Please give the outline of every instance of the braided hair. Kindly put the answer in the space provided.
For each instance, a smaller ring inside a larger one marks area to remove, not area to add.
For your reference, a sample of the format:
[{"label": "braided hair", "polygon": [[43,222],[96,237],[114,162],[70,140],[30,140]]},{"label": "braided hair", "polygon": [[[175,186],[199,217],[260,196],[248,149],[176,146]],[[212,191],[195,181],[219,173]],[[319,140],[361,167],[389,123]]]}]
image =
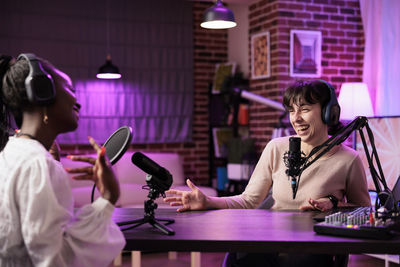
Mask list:
[{"label": "braided hair", "polygon": [[11,124],[11,116],[13,116],[18,126],[20,126],[22,122],[22,108],[30,105],[26,96],[25,87],[25,79],[29,72],[29,63],[25,60],[20,60],[16,61],[10,56],[0,55],[0,151],[2,151],[8,141],[9,135],[12,127]]}]

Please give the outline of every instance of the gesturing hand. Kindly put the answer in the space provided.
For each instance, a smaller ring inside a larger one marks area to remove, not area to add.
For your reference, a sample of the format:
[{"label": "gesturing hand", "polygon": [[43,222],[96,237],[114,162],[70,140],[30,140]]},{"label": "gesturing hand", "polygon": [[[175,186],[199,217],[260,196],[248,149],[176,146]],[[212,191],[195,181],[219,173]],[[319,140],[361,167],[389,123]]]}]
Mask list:
[{"label": "gesturing hand", "polygon": [[203,210],[207,208],[206,206],[207,200],[207,196],[188,179],[187,178],[186,183],[191,190],[192,191],[184,191],[171,189],[165,192],[168,194],[177,195],[173,196],[164,198],[164,202],[170,203],[170,206],[183,206],[177,209],[177,211],[180,212],[192,210]]},{"label": "gesturing hand", "polygon": [[308,205],[300,207],[301,210],[305,211],[310,210],[314,210],[327,211],[332,209],[333,207],[333,205],[329,198],[321,198],[317,200],[315,200],[311,198],[310,197],[308,201],[310,205]]},{"label": "gesturing hand", "polygon": [[101,147],[97,144],[93,138],[89,137],[89,141],[92,146],[96,151],[98,155],[96,159],[91,157],[81,156],[68,156],[71,160],[76,161],[88,162],[93,165],[91,166],[69,169],[66,170],[70,173],[81,173],[81,175],[74,176],[73,179],[80,180],[90,180],[94,181],[102,197],[110,201],[114,205],[118,199],[120,194],[119,185],[111,166],[111,164],[108,159],[105,153],[105,147]]}]

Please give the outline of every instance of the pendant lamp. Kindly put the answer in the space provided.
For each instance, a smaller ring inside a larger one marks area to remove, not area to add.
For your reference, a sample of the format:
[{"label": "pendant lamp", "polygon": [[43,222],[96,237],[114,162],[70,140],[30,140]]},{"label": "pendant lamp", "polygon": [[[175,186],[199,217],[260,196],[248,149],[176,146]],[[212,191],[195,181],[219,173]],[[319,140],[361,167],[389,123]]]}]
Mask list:
[{"label": "pendant lamp", "polygon": [[96,76],[99,79],[117,79],[121,78],[121,75],[117,66],[113,65],[112,63],[110,54],[107,54],[106,61],[106,63],[100,67]]},{"label": "pendant lamp", "polygon": [[229,9],[225,7],[221,0],[217,0],[215,4],[204,12],[203,21],[200,25],[201,27],[209,29],[226,29],[234,27],[237,25],[235,21],[233,12]]},{"label": "pendant lamp", "polygon": [[117,66],[113,65],[111,60],[111,56],[109,52],[110,50],[109,37],[110,33],[109,26],[109,5],[107,0],[107,53],[106,60],[105,64],[100,67],[96,76],[99,79],[120,79],[121,75]]}]

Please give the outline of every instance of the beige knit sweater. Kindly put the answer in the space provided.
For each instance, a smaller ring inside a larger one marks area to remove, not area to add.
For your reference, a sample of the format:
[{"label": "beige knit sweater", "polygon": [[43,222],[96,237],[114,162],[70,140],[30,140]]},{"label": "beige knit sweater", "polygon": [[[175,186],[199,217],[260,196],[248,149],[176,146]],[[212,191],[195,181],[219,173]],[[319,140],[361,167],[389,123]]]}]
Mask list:
[{"label": "beige knit sweater", "polygon": [[302,174],[295,199],[292,198],[292,190],[290,185],[290,181],[285,173],[286,169],[283,159],[284,153],[288,151],[289,143],[289,137],[282,137],[271,140],[266,146],[259,160],[247,186],[244,192],[240,195],[224,198],[229,208],[257,208],[265,198],[271,188],[274,201],[273,209],[281,210],[286,209],[297,209],[302,206],[308,204],[308,199],[312,198],[315,200],[330,195],[336,196],[339,200],[362,206],[370,206],[370,201],[367,186],[365,171],[357,152],[347,146],[341,145],[334,148],[307,168]]}]

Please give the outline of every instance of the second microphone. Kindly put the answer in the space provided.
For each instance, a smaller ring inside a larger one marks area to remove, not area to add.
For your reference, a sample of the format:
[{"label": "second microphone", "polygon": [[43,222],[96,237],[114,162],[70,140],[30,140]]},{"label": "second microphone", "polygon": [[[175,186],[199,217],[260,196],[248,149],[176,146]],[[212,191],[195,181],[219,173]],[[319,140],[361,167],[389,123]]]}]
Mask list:
[{"label": "second microphone", "polygon": [[172,184],[173,180],[172,176],[169,171],[158,164],[140,152],[135,152],[132,157],[132,163],[134,164],[146,173],[152,176],[146,179],[147,184],[151,187],[158,190],[162,193],[170,188]]}]

